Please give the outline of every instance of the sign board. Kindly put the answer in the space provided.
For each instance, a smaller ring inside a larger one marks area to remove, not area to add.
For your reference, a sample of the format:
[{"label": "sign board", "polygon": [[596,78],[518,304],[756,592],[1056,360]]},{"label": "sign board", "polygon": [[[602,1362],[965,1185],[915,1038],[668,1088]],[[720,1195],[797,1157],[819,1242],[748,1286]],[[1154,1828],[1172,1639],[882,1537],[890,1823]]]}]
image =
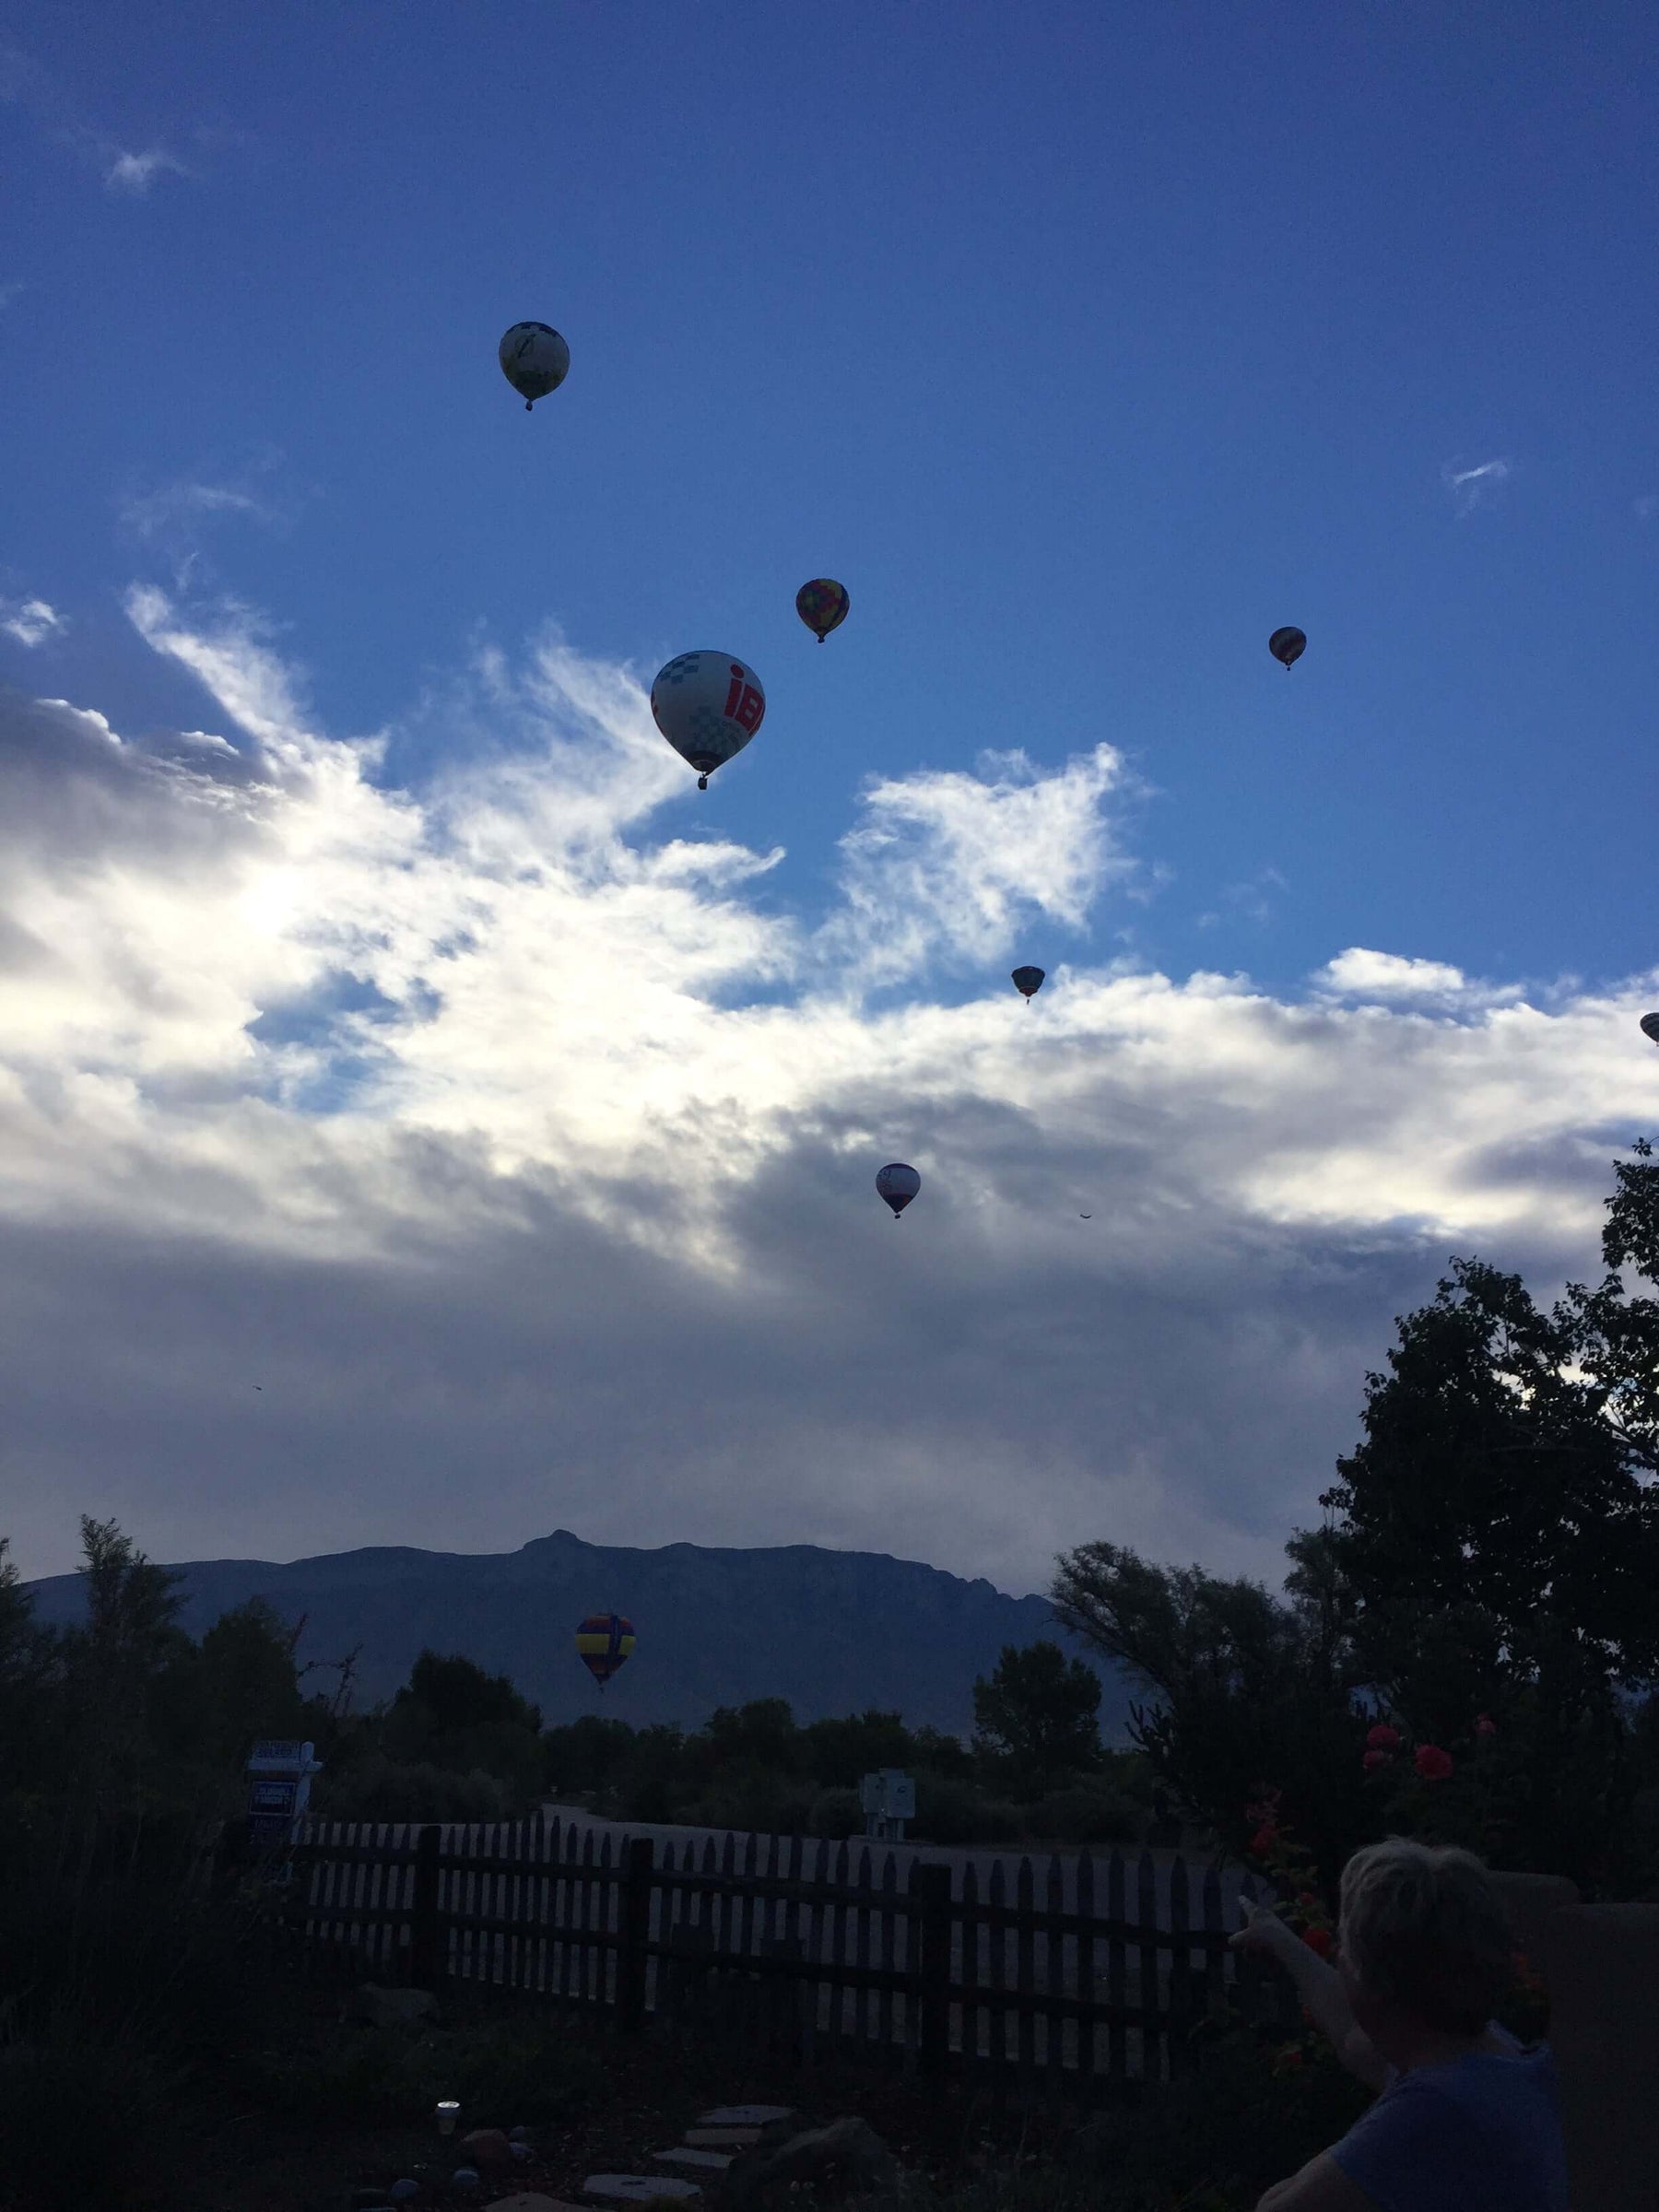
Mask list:
[{"label": "sign board", "polygon": [[313,1743],[289,1739],[259,1739],[254,1744],[246,1770],[250,1774],[261,1772],[283,1772],[298,1774],[315,1767]]},{"label": "sign board", "polygon": [[263,1848],[288,1841],[307,1811],[312,1778],[321,1768],[312,1742],[294,1739],[258,1739],[246,1763],[247,1787],[246,1812],[249,1836]]},{"label": "sign board", "polygon": [[903,1841],[903,1822],[915,1818],[915,1785],[912,1778],[899,1770],[882,1770],[865,1774],[860,1783],[860,1802],[866,1818],[866,1833],[877,1839]]}]

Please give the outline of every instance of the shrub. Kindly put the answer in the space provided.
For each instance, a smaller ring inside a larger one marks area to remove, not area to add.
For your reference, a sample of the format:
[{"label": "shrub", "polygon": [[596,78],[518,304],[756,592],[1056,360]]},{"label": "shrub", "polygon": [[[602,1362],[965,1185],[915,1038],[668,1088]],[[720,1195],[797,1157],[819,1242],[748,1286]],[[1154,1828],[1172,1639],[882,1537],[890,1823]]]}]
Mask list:
[{"label": "shrub", "polygon": [[389,2124],[429,2110],[441,2096],[460,2100],[468,2125],[542,2124],[570,2116],[597,2095],[604,2085],[600,2053],[579,2043],[559,2023],[527,2013],[519,2017],[483,2017],[411,2037],[400,2030],[343,2026],[311,2049],[274,2049],[259,2053],[242,2070],[249,2089],[269,2110],[312,2121]]},{"label": "shrub", "polygon": [[809,1832],[814,1836],[834,1840],[846,1840],[863,1834],[865,1817],[858,1791],[849,1788],[831,1788],[821,1792],[813,1803],[808,1822]]},{"label": "shrub", "polygon": [[677,1818],[689,1825],[762,1834],[807,1835],[816,1795],[808,1786],[792,1782],[788,1777],[765,1770],[740,1771],[719,1778]]},{"label": "shrub", "polygon": [[478,1770],[464,1774],[427,1762],[398,1762],[377,1751],[331,1783],[325,1774],[315,1786],[312,1807],[314,1817],[327,1820],[363,1822],[496,1822],[512,1818],[516,1806],[512,1791],[500,1778]]},{"label": "shrub", "polygon": [[1022,1832],[1022,1819],[1018,1807],[999,1800],[983,1797],[961,1781],[933,1774],[917,1776],[917,1814],[911,1831],[916,1840],[943,1845],[997,1844],[1018,1841]]},{"label": "shrub", "polygon": [[1145,1812],[1124,1793],[1106,1786],[1084,1784],[1051,1794],[1030,1809],[1029,1825],[1035,1835],[1070,1844],[1086,1845],[1135,1840],[1142,1833]]}]

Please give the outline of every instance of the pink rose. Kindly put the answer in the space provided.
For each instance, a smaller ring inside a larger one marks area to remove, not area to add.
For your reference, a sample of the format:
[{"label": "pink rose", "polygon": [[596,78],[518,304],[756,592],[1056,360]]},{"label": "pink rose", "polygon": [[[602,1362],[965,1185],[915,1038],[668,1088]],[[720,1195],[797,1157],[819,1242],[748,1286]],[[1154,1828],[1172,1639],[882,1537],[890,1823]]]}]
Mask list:
[{"label": "pink rose", "polygon": [[1400,1745],[1402,1739],[1398,1732],[1386,1724],[1380,1723],[1372,1726],[1368,1733],[1367,1742],[1370,1747],[1376,1748],[1393,1749]]},{"label": "pink rose", "polygon": [[1418,1747],[1415,1755],[1415,1764],[1418,1772],[1425,1780],[1437,1781],[1449,1777],[1453,1771],[1453,1761],[1442,1748],[1430,1745],[1423,1745]]},{"label": "pink rose", "polygon": [[1379,1767],[1392,1763],[1392,1754],[1380,1749],[1367,1750],[1363,1757],[1362,1763],[1364,1771],[1368,1772],[1373,1771]]}]

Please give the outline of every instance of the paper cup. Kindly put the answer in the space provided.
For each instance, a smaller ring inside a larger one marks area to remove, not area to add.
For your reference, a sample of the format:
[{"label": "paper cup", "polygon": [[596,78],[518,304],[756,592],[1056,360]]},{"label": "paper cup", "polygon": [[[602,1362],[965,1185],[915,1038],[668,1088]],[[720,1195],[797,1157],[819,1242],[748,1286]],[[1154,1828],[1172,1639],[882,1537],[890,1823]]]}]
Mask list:
[{"label": "paper cup", "polygon": [[459,2102],[455,2100],[441,2100],[436,2107],[437,2124],[441,2136],[447,2136],[452,2135],[457,2123],[460,2112]]}]

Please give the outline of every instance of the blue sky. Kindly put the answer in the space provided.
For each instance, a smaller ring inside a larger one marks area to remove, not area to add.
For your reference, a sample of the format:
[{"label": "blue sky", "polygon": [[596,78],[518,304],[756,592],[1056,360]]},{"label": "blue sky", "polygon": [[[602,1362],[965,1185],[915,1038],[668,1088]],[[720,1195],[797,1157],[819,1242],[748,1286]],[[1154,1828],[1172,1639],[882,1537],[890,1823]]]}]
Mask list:
[{"label": "blue sky", "polygon": [[[108,1273],[266,1267],[235,1178],[270,1158],[271,1134],[215,1123],[226,1182],[151,1210],[226,1099],[282,1116],[289,1174],[340,1180],[315,1147],[469,1146],[488,1277],[490,1207],[586,1206],[582,1276],[677,1222],[677,1298],[747,1265],[820,1336],[815,1303],[871,1295],[851,1259],[834,1292],[745,1210],[798,1147],[914,1158],[946,1119],[989,1177],[1014,1133],[1074,1198],[1141,1182],[1220,1116],[1261,1112],[1275,1144],[1312,1096],[1319,1167],[1278,1179],[1245,1144],[1227,1172],[1226,1265],[1195,1247],[1158,1278],[1171,1312],[1240,1360],[1201,1448],[1135,1358],[1122,1463],[1140,1521],[1115,1521],[1096,1473],[1103,1415],[1096,1339],[1081,1336],[1049,1388],[1067,1412],[1053,1438],[1009,1437],[1056,1473],[1010,1586],[1036,1586],[1047,1547],[1128,1527],[1234,1566],[1264,1562],[1312,1500],[1402,1301],[1428,1292],[1449,1240],[1508,1233],[1490,1255],[1583,1273],[1609,1147],[1659,1103],[1659,1066],[1629,1041],[1655,953],[1650,852],[1659,510],[1659,29],[1649,8],[177,6],[164,15],[18,1],[0,53],[0,684],[100,716],[166,776],[208,775],[194,731],[232,746],[286,798],[261,822],[265,893],[229,843],[169,876],[175,824],[128,778],[71,912],[65,808],[90,725],[20,705],[37,819],[35,937],[106,904],[96,1012],[14,1015],[18,1094],[45,1083],[59,1146],[14,1125],[4,1205],[23,1238],[73,1216]],[[29,1565],[66,1564],[69,1466],[136,1535],[195,1549],[445,1540],[443,1504],[366,1488],[273,1503],[300,1441],[264,1444],[258,1511],[212,1487],[228,1446],[186,1374],[97,1443],[42,1380],[37,1438],[14,1474]],[[660,1107],[747,1164],[702,1168],[686,1213],[642,1166],[642,1139],[599,1166],[582,1114],[553,1128],[502,1102],[547,1095],[546,1069],[506,1065],[499,1040],[545,1019],[571,1069],[580,1029],[540,970],[586,962],[618,1053],[616,1112],[677,1063],[685,1087]],[[760,1523],[729,1470],[764,1449],[863,1465],[862,1402],[847,1372],[818,1377],[822,1404],[688,1415],[666,1385],[649,1460],[663,1538],[732,1540]],[[729,649],[760,673],[769,713],[759,739],[700,796],[647,758],[637,688],[673,653]],[[955,1493],[942,1477],[897,1507],[892,1470],[767,1509],[763,1535],[908,1547],[974,1572],[1008,1559],[1005,1506],[938,1533]],[[575,1497],[547,1499],[537,1471],[562,1449],[554,1401],[526,1408],[498,1450],[504,1502],[477,1542],[541,1534],[562,1519],[596,1541],[639,1523],[618,1497],[616,1400],[583,1415]],[[1040,1335],[1076,1306],[1076,1270],[992,1239],[973,1324],[911,1343],[928,1402],[957,1402],[951,1360],[1018,1298]],[[1289,1238],[1301,1290],[1261,1418],[1259,1488],[1225,1490],[1262,1287],[1241,1256],[1258,1235]],[[571,860],[552,932],[509,956],[512,929],[477,887],[539,865],[582,809],[606,857]],[[487,1051],[430,1021],[456,933],[482,929],[502,1029]],[[376,1259],[390,1371],[415,1372],[407,1257],[331,1213],[338,1268]],[[571,348],[568,382],[527,418],[500,376],[501,330],[545,319]],[[361,1465],[359,1380],[309,1367],[303,1447],[319,1465]],[[1259,1054],[1218,1094],[1206,1059],[1206,973],[1231,979]],[[853,612],[821,651],[796,621],[797,583],[828,572]],[[257,909],[264,949],[215,979],[181,946],[228,945]],[[1055,977],[1011,1060],[1017,959]],[[1405,1119],[1349,1146],[1359,1087],[1397,1094]],[[65,1135],[100,1084],[143,1124]],[[1462,1163],[1425,1164],[1421,1129],[1472,1116]],[[154,1392],[157,1357],[114,1349],[139,1307],[110,1314],[107,1356]],[[445,908],[419,951],[400,884]],[[1267,657],[1281,622],[1308,630],[1288,677]],[[1178,1396],[1200,1338],[1162,1331]],[[1160,1043],[1123,1008],[1181,1007]],[[946,1449],[924,1421],[904,1446],[912,1470]],[[1341,1326],[1323,1293],[1327,1268],[1353,1288]],[[1146,1302],[1128,1269],[1088,1295]],[[981,1468],[980,1495],[1008,1489],[1012,1460]]]}]

